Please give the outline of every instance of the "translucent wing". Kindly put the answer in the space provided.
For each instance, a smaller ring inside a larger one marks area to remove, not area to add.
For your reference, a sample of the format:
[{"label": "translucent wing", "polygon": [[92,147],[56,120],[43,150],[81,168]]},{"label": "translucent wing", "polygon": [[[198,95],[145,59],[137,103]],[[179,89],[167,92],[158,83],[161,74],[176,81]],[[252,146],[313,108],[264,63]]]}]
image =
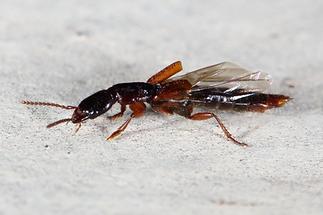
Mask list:
[{"label": "translucent wing", "polygon": [[224,62],[218,64],[200,69],[183,75],[168,79],[167,82],[178,80],[186,80],[190,82],[193,86],[192,91],[196,91],[211,88],[220,88],[225,89],[225,92],[229,92],[233,91],[237,89],[242,89],[246,91],[253,92],[262,92],[266,90],[270,86],[271,82],[271,78],[268,74],[261,72],[252,72],[245,69],[233,63],[228,62]]}]

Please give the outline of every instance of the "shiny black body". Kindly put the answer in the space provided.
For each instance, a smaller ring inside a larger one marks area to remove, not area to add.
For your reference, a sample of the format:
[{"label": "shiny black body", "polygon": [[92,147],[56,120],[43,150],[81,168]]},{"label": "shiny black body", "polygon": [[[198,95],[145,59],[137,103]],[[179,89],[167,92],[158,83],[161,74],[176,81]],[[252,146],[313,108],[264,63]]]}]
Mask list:
[{"label": "shiny black body", "polygon": [[[122,83],[114,85],[108,89],[99,91],[88,97],[83,100],[79,105],[77,111],[87,115],[86,119],[93,119],[102,114],[106,112],[117,102],[124,105],[130,104],[136,102],[145,102],[149,103],[153,99],[157,92],[160,87],[159,85],[153,85],[148,83],[142,82],[131,82],[129,83]],[[77,114],[80,115],[80,113]]]},{"label": "shiny black body", "polygon": [[208,106],[219,109],[230,109],[236,111],[256,111],[263,112],[267,108],[275,107],[280,106],[279,101],[285,98],[282,95],[268,94],[257,92],[249,92],[242,89],[238,89],[230,91],[225,88],[215,88],[205,89],[194,91],[194,87],[192,91],[189,95],[189,100],[198,106]]},{"label": "shiny black body", "polygon": [[267,102],[269,95],[270,94],[266,94],[254,92],[247,92],[243,90],[225,91],[228,89],[218,88],[212,88],[210,89],[205,89],[197,91],[193,90],[190,94],[190,99],[196,103],[201,103],[204,105],[212,104],[210,105],[226,103],[224,104],[245,105],[252,105]]},{"label": "shiny black body", "polygon": [[[72,122],[79,122],[88,119],[93,119],[107,112],[117,101],[119,104],[126,105],[136,102],[143,102],[150,103],[162,87],[158,84],[153,85],[143,82],[131,82],[129,83],[123,83],[114,85],[108,89],[99,91],[86,98],[81,102],[76,110]],[[231,108],[234,110],[240,110],[249,109],[254,105],[258,106],[267,102],[269,97],[274,95],[250,92],[246,92],[242,90],[237,90],[229,92],[225,92],[226,89],[218,88],[211,89],[206,89],[197,91],[193,91],[188,94],[187,102],[200,106],[213,106],[217,108]]]},{"label": "shiny black body", "polygon": [[[161,86],[160,84],[151,84],[144,82],[131,82],[129,83],[123,83],[114,85],[108,89],[99,91],[83,100],[75,110],[72,119],[72,123],[78,123],[88,119],[93,119],[105,113],[117,102],[123,106],[138,102],[142,103],[146,103],[152,104],[154,98],[159,96],[160,93],[166,85]],[[228,89],[220,88],[215,88],[195,90],[193,89],[186,92],[184,97],[176,102],[176,99],[172,101],[174,102],[184,110],[187,106],[191,104],[195,106],[212,106],[219,109],[229,109],[237,111],[264,111],[269,106],[279,106],[280,104],[276,103],[283,97],[280,95],[266,94],[255,92],[250,92],[239,89],[231,91],[225,91]],[[162,100],[157,104],[160,105],[165,101],[168,105],[172,102]],[[186,113],[186,111],[172,110],[181,115],[183,115],[181,111]]]}]

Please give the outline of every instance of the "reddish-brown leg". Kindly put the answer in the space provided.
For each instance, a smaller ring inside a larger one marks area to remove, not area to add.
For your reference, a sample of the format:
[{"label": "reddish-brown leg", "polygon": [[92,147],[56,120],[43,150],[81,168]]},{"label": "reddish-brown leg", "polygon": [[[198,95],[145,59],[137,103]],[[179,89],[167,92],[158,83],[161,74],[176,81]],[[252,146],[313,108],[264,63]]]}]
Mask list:
[{"label": "reddish-brown leg", "polygon": [[213,113],[207,112],[200,112],[202,113],[197,113],[187,117],[188,118],[192,120],[204,120],[212,118],[212,117],[215,118],[217,122],[223,131],[227,138],[231,140],[234,143],[241,146],[245,147],[249,146],[248,145],[239,141],[235,139],[232,135],[227,129],[219,118],[218,116]]},{"label": "reddish-brown leg", "polygon": [[162,70],[151,77],[147,80],[147,83],[154,84],[160,83],[165,80],[174,75],[182,70],[182,65],[180,61],[178,61],[166,67]]},{"label": "reddish-brown leg", "polygon": [[107,140],[111,141],[112,140],[119,136],[125,130],[132,119],[135,118],[142,116],[144,112],[146,107],[144,103],[138,102],[137,102],[129,105],[129,107],[133,112],[130,117],[130,118],[125,121],[120,127],[107,138]]},{"label": "reddish-brown leg", "polygon": [[112,116],[108,116],[107,118],[111,120],[114,120],[120,117],[122,117],[126,109],[126,105],[121,105],[121,109],[120,112]]}]

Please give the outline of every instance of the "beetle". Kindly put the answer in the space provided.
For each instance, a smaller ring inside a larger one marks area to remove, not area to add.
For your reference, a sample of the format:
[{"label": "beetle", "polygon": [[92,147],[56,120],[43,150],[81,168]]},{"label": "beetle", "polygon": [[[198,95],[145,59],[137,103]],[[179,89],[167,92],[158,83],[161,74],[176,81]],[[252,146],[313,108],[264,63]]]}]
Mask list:
[{"label": "beetle", "polygon": [[205,120],[214,118],[224,133],[226,137],[234,143],[241,146],[248,146],[247,144],[239,141],[231,134],[217,115],[212,112],[201,112],[193,113],[194,108],[201,107],[239,111],[263,112],[272,108],[281,107],[291,99],[289,96],[265,93],[271,83],[271,78],[268,74],[261,72],[252,72],[241,67],[233,63],[225,62],[203,68],[178,76],[173,76],[182,70],[182,63],[177,61],[158,72],[151,77],[145,82],[140,82],[120,83],[99,91],[86,98],[77,106],[67,106],[55,103],[46,102],[22,101],[23,104],[27,105],[50,106],[74,111],[71,118],[62,119],[48,125],[48,129],[64,122],[71,122],[78,125],[77,132],[85,120],[94,119],[110,110],[116,103],[120,104],[120,112],[107,118],[114,120],[122,116],[128,105],[132,112],[127,120],[115,131],[106,140],[111,140],[117,137],[125,130],[132,119],[137,118],[143,115],[146,108],[145,104],[149,104],[154,112],[169,114],[177,114],[191,120]]}]

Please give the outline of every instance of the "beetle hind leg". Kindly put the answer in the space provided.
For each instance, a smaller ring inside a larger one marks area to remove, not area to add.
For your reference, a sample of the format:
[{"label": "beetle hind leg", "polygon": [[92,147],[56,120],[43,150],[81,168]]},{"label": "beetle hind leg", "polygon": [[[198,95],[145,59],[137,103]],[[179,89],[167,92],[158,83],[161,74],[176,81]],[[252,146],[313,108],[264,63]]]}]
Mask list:
[{"label": "beetle hind leg", "polygon": [[248,145],[237,140],[234,137],[228,130],[220,119],[216,114],[210,112],[206,112],[192,113],[193,111],[193,104],[190,102],[185,102],[181,103],[173,103],[173,106],[171,106],[173,109],[174,113],[183,116],[188,119],[193,120],[208,120],[206,119],[214,118],[224,133],[226,137],[234,143],[241,146],[245,147],[249,146]]},{"label": "beetle hind leg", "polygon": [[234,137],[228,130],[220,119],[216,114],[209,112],[199,112],[201,113],[196,113],[187,117],[188,119],[195,120],[206,120],[212,118],[214,118],[217,122],[220,127],[224,133],[226,137],[234,143],[238,145],[243,147],[247,147],[248,145],[245,143],[243,143],[235,139]]}]

